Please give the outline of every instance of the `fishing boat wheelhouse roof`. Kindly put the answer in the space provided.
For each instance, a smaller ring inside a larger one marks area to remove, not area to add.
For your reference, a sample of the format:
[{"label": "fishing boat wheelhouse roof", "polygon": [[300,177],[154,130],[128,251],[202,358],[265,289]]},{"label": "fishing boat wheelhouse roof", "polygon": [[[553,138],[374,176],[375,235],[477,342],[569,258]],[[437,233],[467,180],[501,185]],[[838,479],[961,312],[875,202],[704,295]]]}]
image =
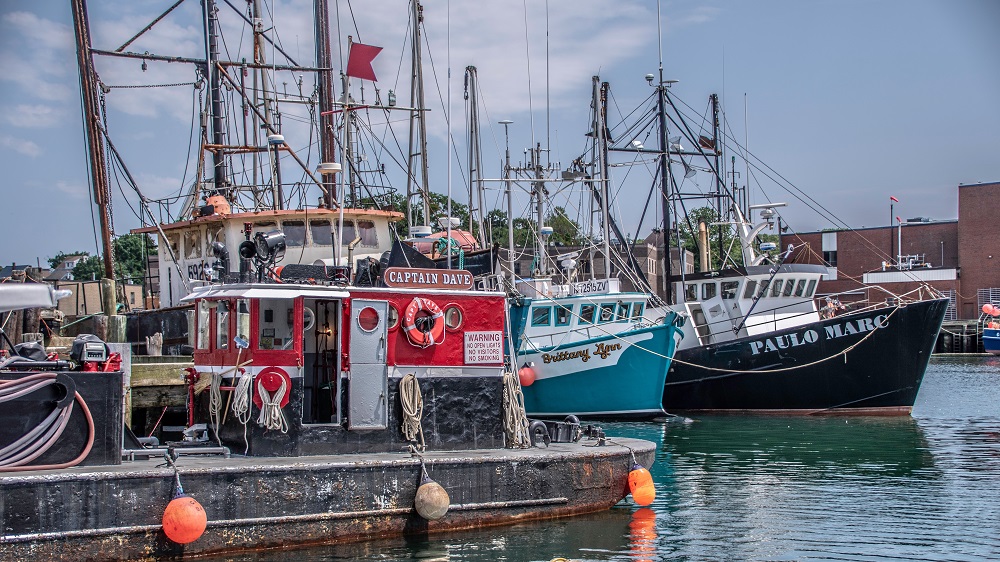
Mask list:
[{"label": "fishing boat wheelhouse roof", "polygon": [[[765,265],[757,266],[743,266],[715,271],[691,273],[671,276],[670,282],[714,280],[715,279],[766,275],[770,276],[773,266]],[[821,265],[807,264],[781,264],[778,269],[778,274],[786,273],[799,274],[827,274],[827,268]]]}]

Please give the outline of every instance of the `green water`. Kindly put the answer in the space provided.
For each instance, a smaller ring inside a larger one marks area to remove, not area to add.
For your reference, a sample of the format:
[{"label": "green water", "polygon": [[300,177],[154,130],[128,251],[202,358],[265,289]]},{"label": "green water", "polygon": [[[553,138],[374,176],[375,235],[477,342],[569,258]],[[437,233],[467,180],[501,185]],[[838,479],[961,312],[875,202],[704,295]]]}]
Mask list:
[{"label": "green water", "polygon": [[402,539],[242,557],[233,560],[299,560],[311,562],[349,560],[549,561],[558,558],[594,561],[665,560],[967,560],[1000,559],[1000,358],[934,358],[925,377],[912,418],[703,417],[687,422],[602,423],[608,434],[644,438],[660,443],[652,471],[658,490],[655,503],[643,511],[627,500],[611,510],[594,515],[423,538]]}]

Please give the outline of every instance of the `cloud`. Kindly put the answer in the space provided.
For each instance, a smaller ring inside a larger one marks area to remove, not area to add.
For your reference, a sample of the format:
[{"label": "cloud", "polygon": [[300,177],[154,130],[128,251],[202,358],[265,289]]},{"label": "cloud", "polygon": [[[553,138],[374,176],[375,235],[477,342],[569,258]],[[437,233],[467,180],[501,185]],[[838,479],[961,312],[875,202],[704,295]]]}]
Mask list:
[{"label": "cloud", "polygon": [[27,128],[45,128],[64,123],[65,111],[48,105],[35,105],[19,104],[15,108],[4,110],[4,117],[7,122],[16,127]]},{"label": "cloud", "polygon": [[8,42],[9,47],[0,53],[5,65],[4,73],[0,74],[0,79],[15,83],[34,98],[51,101],[62,101],[71,99],[75,93],[70,76],[75,65],[74,44],[71,28],[67,25],[43,18],[28,12],[12,12],[2,15],[2,27],[9,36],[16,39]]},{"label": "cloud", "polygon": [[17,139],[8,135],[2,135],[0,138],[0,146],[14,151],[20,154],[31,157],[38,157],[41,153],[41,148],[35,143],[27,140]]},{"label": "cloud", "polygon": [[89,195],[89,187],[86,186],[79,183],[60,180],[60,181],[55,182],[54,186],[56,190],[74,199],[86,199]]}]

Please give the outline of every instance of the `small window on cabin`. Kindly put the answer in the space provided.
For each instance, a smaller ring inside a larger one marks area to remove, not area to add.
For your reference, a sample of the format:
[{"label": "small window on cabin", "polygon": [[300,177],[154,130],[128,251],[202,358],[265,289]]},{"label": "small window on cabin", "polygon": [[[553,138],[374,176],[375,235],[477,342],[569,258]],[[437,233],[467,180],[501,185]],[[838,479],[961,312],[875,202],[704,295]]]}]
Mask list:
[{"label": "small window on cabin", "polygon": [[631,303],[619,302],[617,309],[617,317],[616,321],[624,321],[628,319],[630,310]]},{"label": "small window on cabin", "polygon": [[209,302],[205,300],[199,301],[197,316],[197,328],[196,349],[208,349],[210,325],[210,309]]},{"label": "small window on cabin", "polygon": [[357,221],[358,233],[361,239],[360,246],[373,247],[377,247],[378,244],[375,225],[373,221],[363,220],[364,221]]},{"label": "small window on cabin", "polygon": [[685,287],[685,301],[698,301],[698,288],[697,284],[686,284]]},{"label": "small window on cabin", "polygon": [[330,220],[310,220],[310,234],[314,245],[329,246],[333,246],[333,241],[332,226]]},{"label": "small window on cabin", "polygon": [[737,291],[739,286],[739,282],[733,281],[725,281],[721,283],[721,297],[727,300],[736,299]]},{"label": "small window on cabin", "polygon": [[177,234],[167,234],[166,239],[171,251],[174,258],[179,259],[182,257],[180,253],[180,236]]},{"label": "small window on cabin", "polygon": [[616,304],[614,303],[604,303],[600,305],[600,323],[611,322],[614,318]]},{"label": "small window on cabin", "polygon": [[817,284],[817,280],[813,279],[809,281],[804,296],[810,298],[813,296]]},{"label": "small window on cabin", "polygon": [[206,255],[212,255],[212,243],[219,242],[225,245],[226,241],[225,228],[224,224],[220,224],[216,225],[210,225],[207,227],[206,250]]},{"label": "small window on cabin", "polygon": [[800,279],[797,284],[794,295],[796,297],[802,297],[805,289],[806,283],[806,279]]},{"label": "small window on cabin", "polygon": [[634,303],[632,309],[632,320],[641,320],[643,315],[644,309],[644,303]]},{"label": "small window on cabin", "polygon": [[781,295],[783,284],[783,279],[778,278],[772,281],[772,285],[771,296],[774,297],[778,297]]},{"label": "small window on cabin", "polygon": [[580,310],[580,315],[579,324],[593,324],[595,315],[596,306],[592,304],[582,304]]},{"label": "small window on cabin", "polygon": [[570,323],[572,315],[572,305],[567,306],[555,306],[555,326],[568,326]]},{"label": "small window on cabin", "polygon": [[200,258],[202,255],[202,249],[201,244],[202,236],[200,230],[190,230],[184,233],[184,258]]},{"label": "small window on cabin", "polygon": [[285,242],[288,247],[302,247],[305,243],[305,225],[304,221],[298,220],[287,220],[282,222],[282,229],[285,235]]},{"label": "small window on cabin", "polygon": [[266,233],[277,229],[277,223],[273,221],[263,221],[265,222],[254,223],[254,232]]},{"label": "small window on cabin", "polygon": [[217,301],[216,314],[216,349],[229,349],[229,317],[230,319],[229,301]]},{"label": "small window on cabin", "polygon": [[717,285],[713,282],[710,282],[702,284],[702,300],[708,300],[715,297],[717,293]]},{"label": "small window on cabin", "polygon": [[753,297],[757,286],[757,281],[752,279],[748,279],[745,284],[743,295],[743,299],[749,299]]},{"label": "small window on cabin", "polygon": [[531,326],[549,326],[551,322],[551,307],[533,307],[532,309]]},{"label": "small window on cabin", "polygon": [[759,286],[757,292],[757,298],[762,298],[767,296],[769,286],[768,284],[768,280],[764,280],[759,283]]},{"label": "small window on cabin", "polygon": [[795,281],[794,279],[787,279],[781,296],[787,297],[791,296],[793,289],[794,291]]},{"label": "small window on cabin", "polygon": [[356,233],[354,223],[353,221],[346,220],[343,221],[343,225],[341,233],[341,242],[343,245],[347,245],[354,241],[356,237]]},{"label": "small window on cabin", "polygon": [[250,301],[247,299],[238,299],[236,309],[237,313],[236,332],[236,336],[248,341],[250,340]]}]

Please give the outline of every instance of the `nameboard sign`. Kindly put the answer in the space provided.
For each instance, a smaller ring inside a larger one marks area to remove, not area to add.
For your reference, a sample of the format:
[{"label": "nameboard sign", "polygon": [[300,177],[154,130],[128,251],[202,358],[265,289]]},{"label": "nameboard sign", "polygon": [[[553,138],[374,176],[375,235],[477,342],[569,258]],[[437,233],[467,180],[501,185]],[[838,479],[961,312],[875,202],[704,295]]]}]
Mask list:
[{"label": "nameboard sign", "polygon": [[471,289],[473,282],[473,275],[467,270],[446,270],[423,268],[408,268],[390,267],[384,272],[383,279],[386,286],[396,288],[446,289],[461,290]]}]

